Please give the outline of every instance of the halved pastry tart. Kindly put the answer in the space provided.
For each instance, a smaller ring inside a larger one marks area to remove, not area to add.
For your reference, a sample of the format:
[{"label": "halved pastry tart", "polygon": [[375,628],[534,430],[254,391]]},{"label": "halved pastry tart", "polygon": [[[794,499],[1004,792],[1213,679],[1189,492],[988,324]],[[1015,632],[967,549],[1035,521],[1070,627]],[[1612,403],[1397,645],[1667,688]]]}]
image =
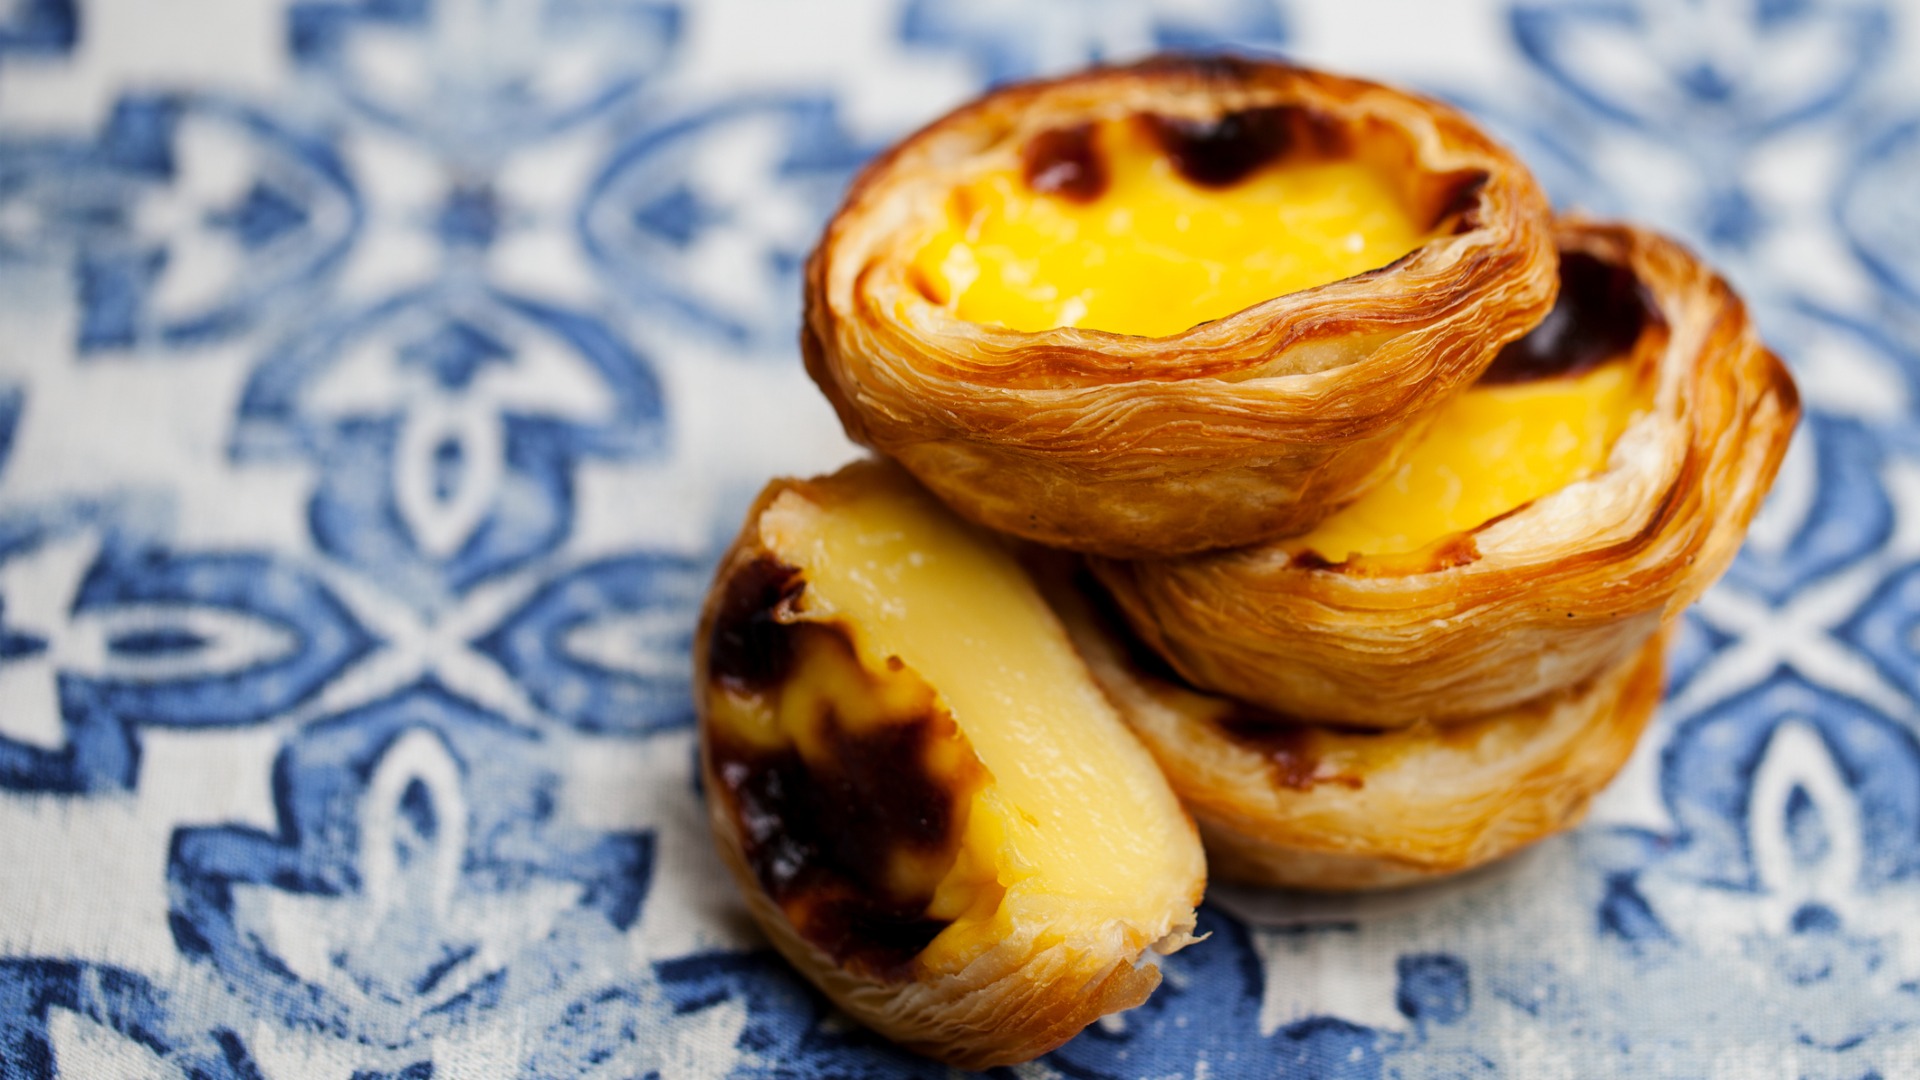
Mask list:
[{"label": "halved pastry tart", "polygon": [[1065,575],[1048,583],[1047,594],[1102,687],[1159,762],[1200,826],[1214,880],[1315,890],[1353,890],[1408,885],[1476,868],[1579,823],[1590,801],[1624,766],[1661,697],[1664,633],[1647,640],[1620,662],[1569,688],[1450,727],[1423,724],[1397,731],[1365,732],[1302,724],[1190,687],[1101,611],[1103,598],[1089,580],[1081,590]]},{"label": "halved pastry tart", "polygon": [[1556,282],[1546,203],[1524,166],[1452,108],[1383,86],[1278,64],[1234,59],[1165,59],[997,90],[911,136],[862,172],[808,263],[803,348],[808,368],[855,439],[896,459],[962,515],[1048,545],[1121,557],[1169,555],[1250,543],[1305,530],[1388,471],[1433,412],[1475,379],[1500,348],[1538,322],[1550,307]]},{"label": "halved pastry tart", "polygon": [[1196,831],[1152,759],[1117,715],[1024,571],[996,541],[955,517],[893,465],[862,461],[822,480],[773,482],[762,494],[718,573],[695,644],[704,785],[718,846],[771,942],[850,1015],[909,1048],[969,1069],[1028,1060],[1060,1044],[1100,1016],[1141,1003],[1160,977],[1141,957],[1188,943],[1206,874]]},{"label": "halved pastry tart", "polygon": [[1092,562],[1136,629],[1190,682],[1289,716],[1369,728],[1452,721],[1499,711],[1616,668],[1725,571],[1776,472],[1799,414],[1797,393],[1787,370],[1761,343],[1740,301],[1723,281],[1674,242],[1632,227],[1571,222],[1557,228],[1562,284],[1553,315],[1505,351],[1475,387],[1449,403],[1401,465],[1367,494],[1304,535],[1233,551],[1162,560]]}]

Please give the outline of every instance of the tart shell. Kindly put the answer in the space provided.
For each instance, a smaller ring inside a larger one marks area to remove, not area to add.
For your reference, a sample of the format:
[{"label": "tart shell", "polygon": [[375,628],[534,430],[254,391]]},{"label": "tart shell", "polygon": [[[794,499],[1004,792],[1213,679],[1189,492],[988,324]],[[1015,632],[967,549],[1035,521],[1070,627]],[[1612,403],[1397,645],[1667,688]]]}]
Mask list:
[{"label": "tart shell", "polygon": [[[1549,310],[1557,283],[1546,201],[1522,163],[1450,107],[1384,86],[1268,62],[1174,57],[1000,89],[921,130],[866,167],[808,261],[802,347],[808,369],[855,440],[894,458],[960,513],[987,526],[1048,545],[1118,557],[1163,556],[1241,545],[1306,530],[1390,469],[1429,416]],[[1052,129],[1143,112],[1198,120],[1269,106],[1285,109],[1313,138],[1374,162],[1404,183],[1410,206],[1451,228],[1382,269],[1279,297],[1169,337],[1149,338],[1067,327],[1030,333],[958,320],[914,284],[908,265],[952,187],[984,168],[1016,159],[1027,139]]]},{"label": "tart shell", "polygon": [[1742,303],[1724,281],[1673,241],[1629,226],[1566,221],[1557,230],[1560,246],[1633,271],[1660,317],[1642,335],[1633,353],[1652,385],[1652,406],[1627,425],[1601,474],[1570,485],[1444,543],[1425,566],[1370,566],[1364,557],[1336,565],[1290,556],[1283,542],[1169,560],[1091,561],[1134,628],[1190,682],[1282,714],[1321,723],[1383,728],[1484,716],[1582,681],[1621,664],[1713,583],[1730,563],[1781,462],[1800,412],[1796,388],[1784,365],[1762,345]]},{"label": "tart shell", "polygon": [[1146,954],[1169,954],[1193,942],[1194,912],[1204,891],[1205,871],[1195,846],[1191,885],[1182,903],[1150,926],[1114,918],[1098,924],[1012,919],[1012,932],[967,958],[957,970],[932,970],[916,959],[902,971],[874,974],[839,962],[801,934],[763,887],[748,861],[739,815],[716,771],[709,703],[711,642],[730,579],[776,556],[759,539],[760,515],[784,492],[795,489],[830,501],[831,492],[817,492],[805,481],[775,480],[757,498],[741,534],[722,559],[693,641],[694,683],[700,730],[700,766],[709,820],[720,856],[745,898],[748,911],[777,951],[851,1017],[909,1050],[967,1070],[1026,1062],[1058,1047],[1100,1017],[1142,1004],[1160,982],[1161,974]]},{"label": "tart shell", "polygon": [[1161,765],[1200,828],[1214,880],[1321,891],[1379,889],[1415,884],[1474,869],[1579,823],[1591,800],[1626,763],[1661,698],[1665,633],[1653,636],[1618,665],[1559,693],[1453,727],[1422,726],[1374,734],[1289,724],[1248,711],[1243,704],[1194,690],[1168,673],[1158,673],[1078,590],[1053,586],[1047,593],[1104,690]]}]

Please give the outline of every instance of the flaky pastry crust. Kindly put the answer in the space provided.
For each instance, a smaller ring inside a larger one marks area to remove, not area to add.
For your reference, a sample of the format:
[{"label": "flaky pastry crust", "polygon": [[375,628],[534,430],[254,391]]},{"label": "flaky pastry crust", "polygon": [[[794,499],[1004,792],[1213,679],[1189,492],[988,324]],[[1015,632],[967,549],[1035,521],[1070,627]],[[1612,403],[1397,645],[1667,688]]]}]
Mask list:
[{"label": "flaky pastry crust", "polygon": [[1368,733],[1279,723],[1232,700],[1196,691],[1156,665],[1137,642],[1129,642],[1086,596],[1060,578],[1049,583],[1047,594],[1103,689],[1160,764],[1199,826],[1214,880],[1311,890],[1343,891],[1407,886],[1479,867],[1579,823],[1594,797],[1624,766],[1661,698],[1665,634],[1656,634],[1621,662],[1576,686],[1514,708],[1445,728],[1425,724],[1394,732]]},{"label": "flaky pastry crust", "polygon": [[[808,368],[854,439],[896,459],[958,512],[990,527],[1055,546],[1119,557],[1162,556],[1239,545],[1306,530],[1388,470],[1424,420],[1548,310],[1557,284],[1546,202],[1524,166],[1454,109],[1401,91],[1277,63],[1232,59],[1165,58],[993,91],[915,134],[872,163],[855,182],[808,263],[802,344]],[[1262,107],[1294,107],[1310,129],[1400,178],[1411,206],[1452,228],[1386,267],[1273,299],[1169,337],[1147,338],[1065,327],[1032,333],[961,321],[914,286],[908,266],[951,189],[976,173],[1014,161],[1032,135],[1065,126],[1145,112],[1201,120]]]},{"label": "flaky pastry crust", "polygon": [[716,767],[709,691],[713,632],[729,579],[775,554],[762,543],[758,526],[762,513],[785,492],[797,489],[818,502],[833,497],[805,481],[775,480],[756,499],[742,532],[722,560],[694,639],[695,699],[699,715],[701,766],[709,820],[721,858],[741,890],[750,913],[772,944],[797,970],[853,1018],[905,1048],[965,1070],[1022,1063],[1053,1050],[1100,1017],[1142,1004],[1160,983],[1160,972],[1146,954],[1168,954],[1193,942],[1194,912],[1204,891],[1205,870],[1196,847],[1183,902],[1149,925],[1115,919],[1091,924],[1066,917],[1049,920],[1013,918],[1010,933],[967,960],[958,971],[934,971],[916,962],[903,971],[878,976],[840,963],[801,934],[761,884],[747,857],[738,808],[727,797]]},{"label": "flaky pastry crust", "polygon": [[1652,380],[1652,407],[1626,427],[1601,474],[1556,491],[1457,538],[1428,569],[1368,569],[1365,558],[1334,566],[1291,557],[1281,542],[1166,561],[1092,561],[1135,629],[1190,682],[1303,720],[1378,728],[1453,721],[1502,710],[1616,668],[1716,580],[1730,563],[1777,470],[1800,413],[1796,388],[1784,365],[1762,345],[1741,301],[1721,278],[1668,238],[1628,226],[1567,221],[1556,229],[1560,247],[1632,269],[1660,318],[1644,332],[1634,354]]}]

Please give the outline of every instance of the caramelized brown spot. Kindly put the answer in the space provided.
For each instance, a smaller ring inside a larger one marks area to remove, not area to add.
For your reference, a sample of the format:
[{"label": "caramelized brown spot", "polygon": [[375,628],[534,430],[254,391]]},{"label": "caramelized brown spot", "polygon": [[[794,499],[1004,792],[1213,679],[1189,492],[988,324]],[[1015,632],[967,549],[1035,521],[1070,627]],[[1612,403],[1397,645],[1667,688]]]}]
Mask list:
[{"label": "caramelized brown spot", "polygon": [[1560,292],[1555,306],[1542,322],[1523,337],[1505,346],[1480,379],[1483,384],[1506,384],[1577,375],[1628,353],[1648,328],[1665,323],[1645,286],[1631,270],[1583,252],[1564,252],[1560,262]]},{"label": "caramelized brown spot", "polygon": [[1232,710],[1215,721],[1222,731],[1234,740],[1258,750],[1266,757],[1271,775],[1277,785],[1293,791],[1306,792],[1321,784],[1336,784],[1352,789],[1363,788],[1363,777],[1342,774],[1323,774],[1318,732],[1312,725],[1237,702]]},{"label": "caramelized brown spot", "polygon": [[[1470,531],[1457,534],[1442,541],[1431,552],[1431,559],[1424,572],[1435,572],[1469,564],[1480,558],[1474,534]],[[1517,511],[1518,507],[1492,519],[1475,528],[1483,528]]]},{"label": "caramelized brown spot", "polygon": [[1336,562],[1327,558],[1312,548],[1306,548],[1289,554],[1290,564],[1301,569],[1319,571],[1337,569],[1345,566],[1345,561]]},{"label": "caramelized brown spot", "polygon": [[912,962],[950,923],[917,914],[915,905],[890,906],[852,891],[806,893],[787,909],[789,917],[810,942],[844,966],[883,981],[904,981],[912,976]]},{"label": "caramelized brown spot", "polygon": [[764,555],[732,573],[726,583],[709,642],[708,663],[710,677],[735,693],[749,693],[779,684],[790,671],[793,660],[791,637],[782,620],[793,614],[793,605],[806,587],[798,569]]},{"label": "caramelized brown spot", "polygon": [[[706,739],[713,772],[735,811],[748,867],[802,937],[846,967],[884,980],[908,978],[913,960],[949,923],[925,915],[932,893],[898,885],[891,872],[901,857],[938,861],[957,850],[970,793],[985,775],[969,756],[967,773],[949,776],[935,770],[936,753],[961,735],[950,716],[936,707],[920,715],[849,726],[829,704],[816,720],[817,750],[805,754],[794,744],[771,750],[730,736],[723,724],[709,727]],[[761,622],[762,645],[791,669],[796,657],[832,654],[839,663],[859,665],[845,629],[830,624]],[[885,666],[898,677],[905,667],[892,657]]]},{"label": "caramelized brown spot", "polygon": [[1285,108],[1267,107],[1230,113],[1209,120],[1144,114],[1143,121],[1175,167],[1188,181],[1198,186],[1219,188],[1234,185],[1287,151],[1292,141]]},{"label": "caramelized brown spot", "polygon": [[1095,127],[1090,123],[1044,131],[1032,137],[1023,148],[1023,176],[1028,187],[1036,193],[1057,195],[1081,203],[1092,202],[1105,192],[1109,178],[1105,160],[1095,143]]},{"label": "caramelized brown spot", "polygon": [[1445,197],[1431,227],[1436,228],[1451,219],[1454,223],[1453,234],[1459,235],[1480,227],[1479,207],[1481,194],[1491,180],[1489,174],[1475,169],[1449,178],[1451,189]]},{"label": "caramelized brown spot", "polygon": [[1373,556],[1355,555],[1336,561],[1309,547],[1289,552],[1290,566],[1309,571],[1329,571],[1358,576],[1366,576],[1384,573],[1399,575],[1415,573],[1433,573],[1469,564],[1481,557],[1473,533],[1532,504],[1528,503],[1493,518],[1472,530],[1448,537],[1429,548],[1409,553]]}]

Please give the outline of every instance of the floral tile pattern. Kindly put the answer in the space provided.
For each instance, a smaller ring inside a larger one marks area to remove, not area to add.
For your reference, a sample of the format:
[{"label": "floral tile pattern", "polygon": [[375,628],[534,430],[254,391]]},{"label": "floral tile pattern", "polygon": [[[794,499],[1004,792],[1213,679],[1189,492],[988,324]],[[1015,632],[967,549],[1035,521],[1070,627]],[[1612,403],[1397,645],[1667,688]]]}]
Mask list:
[{"label": "floral tile pattern", "polygon": [[854,168],[877,148],[989,83],[1167,48],[1236,46],[1403,81],[1471,108],[1522,151],[1562,205],[1652,221],[1706,253],[1738,283],[1803,386],[1810,410],[1774,496],[1734,569],[1687,619],[1656,730],[1584,829],[1488,874],[1422,894],[1329,904],[1219,890],[1202,915],[1210,940],[1171,959],[1157,996],[1007,1077],[1897,1077],[1920,1073],[1920,105],[1920,10],[1888,0],[1481,0],[1458,4],[1284,0],[175,0],[13,0],[0,8],[0,865],[0,1078],[943,1077],[847,1023],[757,939],[709,846],[693,772],[686,652],[711,563],[764,477],[826,468],[851,452],[797,362],[798,266]]}]

